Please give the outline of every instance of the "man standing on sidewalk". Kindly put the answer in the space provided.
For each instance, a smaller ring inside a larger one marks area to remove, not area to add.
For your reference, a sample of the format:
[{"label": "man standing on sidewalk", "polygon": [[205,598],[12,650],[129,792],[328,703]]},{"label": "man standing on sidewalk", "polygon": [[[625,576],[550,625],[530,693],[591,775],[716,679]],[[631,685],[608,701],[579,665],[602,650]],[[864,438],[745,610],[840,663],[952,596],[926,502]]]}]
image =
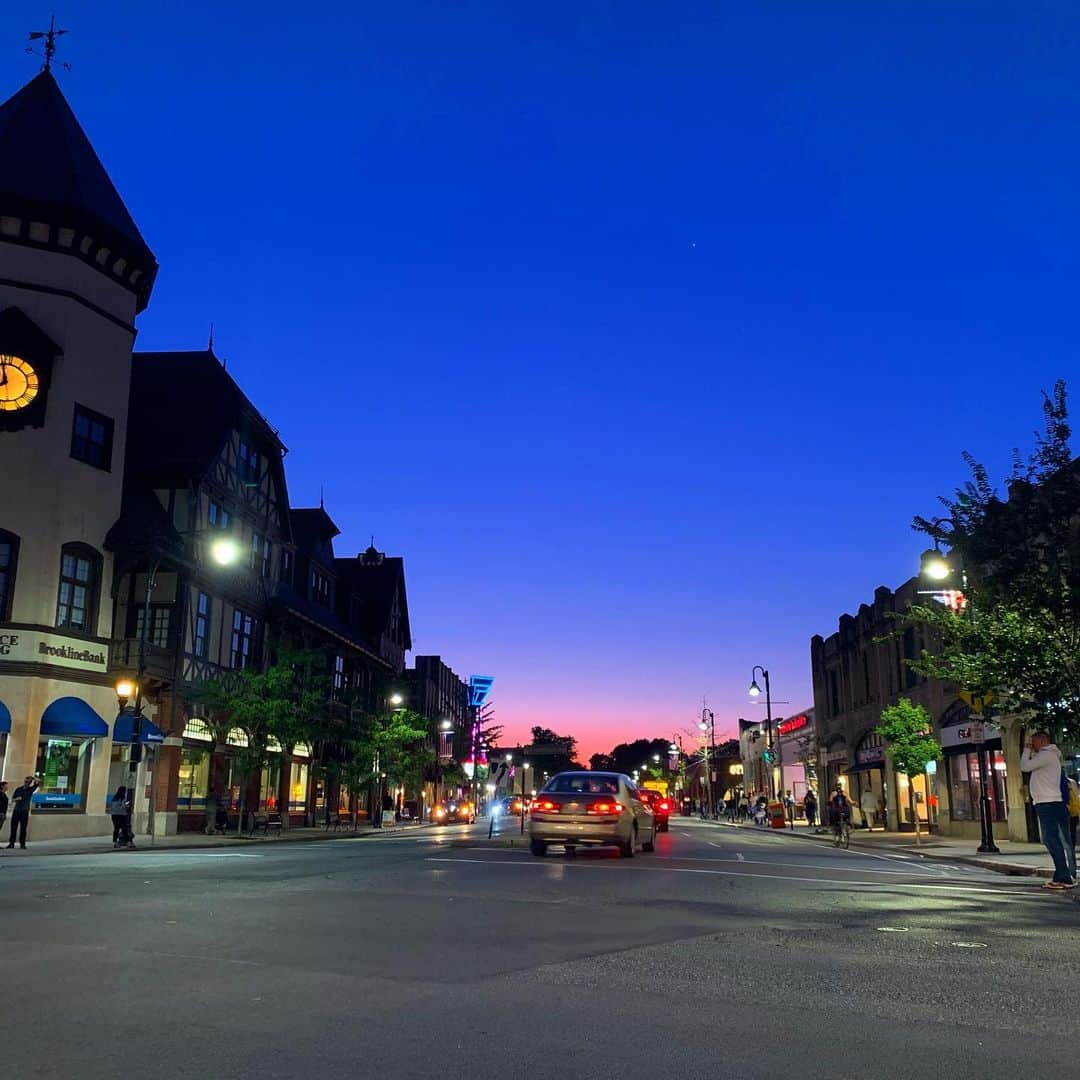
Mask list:
[{"label": "man standing on sidewalk", "polygon": [[20,847],[25,850],[29,816],[33,793],[39,785],[39,781],[33,776],[27,776],[21,786],[16,788],[11,797],[11,823],[9,849],[15,847],[17,831]]},{"label": "man standing on sidewalk", "polygon": [[1068,808],[1062,798],[1061,784],[1062,764],[1060,750],[1052,743],[1048,732],[1040,731],[1032,735],[1021,756],[1020,767],[1022,772],[1029,773],[1029,790],[1039,820],[1041,835],[1054,863],[1054,878],[1043,887],[1054,890],[1074,889],[1076,883],[1072,877],[1067,851],[1069,836]]}]

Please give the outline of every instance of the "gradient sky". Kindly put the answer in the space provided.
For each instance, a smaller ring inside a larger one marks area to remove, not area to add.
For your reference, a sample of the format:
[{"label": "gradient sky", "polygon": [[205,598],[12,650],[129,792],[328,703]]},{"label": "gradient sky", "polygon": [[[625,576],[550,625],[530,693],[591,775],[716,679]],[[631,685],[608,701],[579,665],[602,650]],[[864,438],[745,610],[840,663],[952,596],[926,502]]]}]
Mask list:
[{"label": "gradient sky", "polygon": [[[760,711],[745,695],[751,665],[769,665],[780,714],[811,705],[808,638],[915,570],[921,545],[908,523],[964,478],[963,448],[1002,471],[1039,422],[1039,391],[1074,371],[1080,235],[1080,13],[1073,2],[677,3],[633,2],[297,4],[67,0],[61,84],[163,267],[138,339],[140,348],[202,348],[212,320],[220,356],[285,438],[292,503],[325,502],[342,529],[341,555],[375,543],[405,557],[416,652],[442,654],[459,673],[492,672],[497,716],[514,738],[537,722],[577,736],[585,755],[620,741],[692,728],[706,693],[722,732]],[[2,19],[4,97],[36,72],[20,41],[48,12],[37,2],[8,0]]]}]

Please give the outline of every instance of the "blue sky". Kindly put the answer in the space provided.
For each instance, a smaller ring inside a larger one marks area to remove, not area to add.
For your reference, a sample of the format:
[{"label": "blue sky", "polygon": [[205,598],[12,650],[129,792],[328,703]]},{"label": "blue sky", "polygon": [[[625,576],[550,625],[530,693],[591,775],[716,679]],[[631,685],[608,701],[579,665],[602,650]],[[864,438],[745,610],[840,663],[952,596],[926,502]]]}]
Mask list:
[{"label": "blue sky", "polygon": [[[285,438],[293,504],[312,505],[323,487],[346,554],[369,543],[405,556],[417,652],[440,652],[460,673],[494,673],[498,719],[516,736],[536,722],[578,735],[586,751],[692,726],[705,693],[723,730],[755,709],[744,692],[752,664],[767,664],[784,712],[811,704],[808,638],[914,571],[921,546],[908,523],[964,478],[963,448],[1001,470],[1039,422],[1039,390],[1072,373],[1077,341],[1080,15],[1071,3],[598,3],[326,4],[310,11],[279,3],[71,3],[57,15],[65,26],[63,87],[163,267],[140,328],[141,348],[202,347],[212,320],[220,355]],[[42,22],[41,6],[17,0],[4,7],[5,96],[37,70],[19,40]]]}]

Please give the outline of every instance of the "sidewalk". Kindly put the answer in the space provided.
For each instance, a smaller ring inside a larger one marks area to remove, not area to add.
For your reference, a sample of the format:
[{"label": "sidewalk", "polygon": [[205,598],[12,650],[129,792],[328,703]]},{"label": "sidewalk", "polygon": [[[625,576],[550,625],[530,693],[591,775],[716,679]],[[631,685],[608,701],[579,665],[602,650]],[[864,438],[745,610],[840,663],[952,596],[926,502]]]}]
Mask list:
[{"label": "sidewalk", "polygon": [[[971,865],[1010,875],[1035,876],[1051,878],[1053,873],[1050,857],[1043,844],[994,839],[1001,852],[996,854],[981,854],[976,851],[979,841],[922,834],[921,844],[916,845],[914,833],[899,833],[855,828],[851,835],[851,848],[871,852],[915,855],[930,860]],[[780,836],[827,844],[833,843],[831,833],[826,826],[824,832],[815,832],[802,823],[796,822],[794,832],[790,827],[782,831],[748,824],[733,824],[723,821],[711,823],[731,829],[749,830],[757,834]]]},{"label": "sidewalk", "polygon": [[141,852],[213,849],[217,848],[254,847],[284,843],[297,843],[349,838],[361,839],[398,836],[432,826],[415,823],[395,823],[378,830],[363,822],[357,829],[327,830],[323,827],[296,827],[267,835],[261,833],[253,837],[245,833],[238,836],[234,831],[224,835],[207,836],[199,832],[183,833],[151,839],[148,835],[136,836],[136,849],[113,849],[110,836],[84,837],[34,841],[31,828],[27,849],[8,849],[6,844],[0,844],[0,863],[12,858],[21,859],[37,856],[91,854],[136,855]]}]

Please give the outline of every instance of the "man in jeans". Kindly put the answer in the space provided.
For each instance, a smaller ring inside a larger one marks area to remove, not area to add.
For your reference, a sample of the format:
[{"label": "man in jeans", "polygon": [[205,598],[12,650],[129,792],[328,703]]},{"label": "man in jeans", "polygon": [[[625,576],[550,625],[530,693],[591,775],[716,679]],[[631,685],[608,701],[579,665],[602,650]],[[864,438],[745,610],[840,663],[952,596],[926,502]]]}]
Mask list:
[{"label": "man in jeans", "polygon": [[1020,767],[1022,772],[1029,773],[1029,790],[1039,820],[1041,835],[1054,863],[1054,878],[1043,887],[1055,891],[1075,888],[1076,884],[1071,871],[1067,848],[1069,841],[1069,822],[1067,806],[1063,800],[1061,787],[1062,763],[1060,750],[1052,743],[1048,732],[1040,731],[1032,735],[1021,756]]}]

